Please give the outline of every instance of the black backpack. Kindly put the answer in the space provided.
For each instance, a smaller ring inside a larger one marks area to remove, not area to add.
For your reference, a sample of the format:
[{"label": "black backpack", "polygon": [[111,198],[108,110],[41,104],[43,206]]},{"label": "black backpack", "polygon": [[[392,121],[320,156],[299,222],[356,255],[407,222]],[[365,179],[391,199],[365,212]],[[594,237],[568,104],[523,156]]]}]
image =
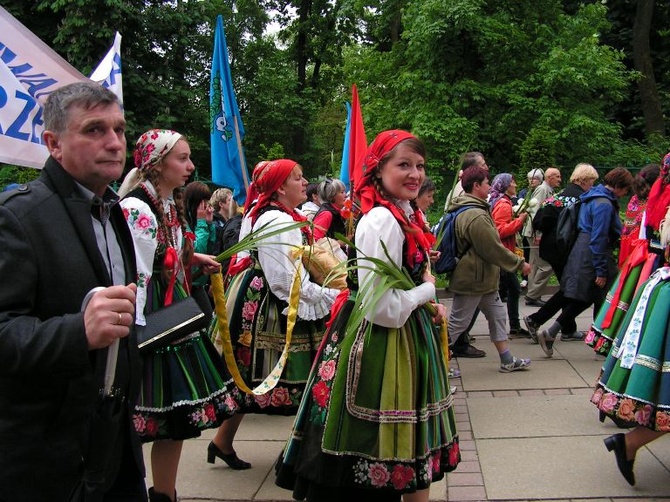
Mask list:
[{"label": "black backpack", "polygon": [[577,200],[573,205],[564,208],[559,215],[556,227],[556,246],[558,252],[567,258],[576,241],[579,230],[578,228],[579,212],[582,204],[581,200]]}]

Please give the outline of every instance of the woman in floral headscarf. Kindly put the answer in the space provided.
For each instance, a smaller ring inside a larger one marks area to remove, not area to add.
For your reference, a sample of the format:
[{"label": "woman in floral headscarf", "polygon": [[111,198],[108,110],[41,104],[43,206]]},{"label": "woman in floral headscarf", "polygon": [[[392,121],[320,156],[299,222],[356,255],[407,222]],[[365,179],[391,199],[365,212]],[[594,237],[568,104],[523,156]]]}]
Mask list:
[{"label": "woman in floral headscarf", "polygon": [[[406,131],[391,130],[380,133],[368,149],[364,163],[365,173],[354,189],[363,213],[355,232],[356,256],[359,267],[351,278],[352,286],[349,300],[344,292],[335,304],[334,317],[313,367],[303,401],[290,438],[278,464],[276,484],[293,491],[294,499],[324,502],[348,500],[385,501],[427,502],[430,484],[455,468],[460,458],[446,365],[440,338],[434,328],[447,314],[443,305],[435,303],[434,318],[421,306],[434,300],[435,280],[430,270],[428,253],[435,240],[427,230],[420,211],[411,207],[425,177],[425,151],[423,143]],[[383,288],[384,270],[366,257],[378,259],[409,274],[414,286],[408,289]],[[363,294],[363,319],[354,310],[354,298]]]},{"label": "woman in floral headscarf", "polygon": [[[120,190],[121,204],[134,240],[138,273],[137,285],[136,324],[146,325],[146,315],[188,295],[190,290],[185,273],[192,266],[198,266],[206,273],[217,271],[220,265],[210,256],[193,252],[193,235],[188,232],[184,212],[182,188],[194,170],[188,143],[179,133],[167,130],[151,130],[139,137],[134,153],[135,167],[127,176]],[[164,348],[157,349],[144,356],[144,379],[134,418],[136,430],[143,442],[153,442],[151,456],[154,487],[149,490],[150,500],[164,502],[176,500],[175,485],[183,439],[200,436],[200,430],[216,427],[237,410],[238,393],[211,341],[197,332],[183,338]]]},{"label": "woman in floral headscarf", "polygon": [[[294,253],[295,249],[313,243],[309,225],[297,228],[294,222],[306,222],[306,218],[295,209],[306,200],[306,182],[301,166],[293,160],[279,159],[257,165],[252,176],[257,199],[247,216],[252,231],[260,238],[264,233],[280,230],[282,225],[291,228],[258,243],[258,250],[252,252],[250,259],[251,266],[231,281],[227,293],[227,300],[230,341],[223,340],[221,345],[229,344],[242,381],[235,382],[247,390],[242,407],[241,413],[281,414],[285,416],[296,413],[312,363],[325,329],[325,320],[339,291],[316,284],[301,264],[301,256]],[[221,425],[208,449],[208,462],[214,463],[217,456],[235,470],[248,469],[251,465],[237,457],[232,444],[243,415],[239,415]],[[290,333],[290,343],[288,348],[290,313],[294,308],[297,317]],[[298,269],[301,274],[298,289],[292,288]],[[286,362],[280,367],[283,356]]]}]

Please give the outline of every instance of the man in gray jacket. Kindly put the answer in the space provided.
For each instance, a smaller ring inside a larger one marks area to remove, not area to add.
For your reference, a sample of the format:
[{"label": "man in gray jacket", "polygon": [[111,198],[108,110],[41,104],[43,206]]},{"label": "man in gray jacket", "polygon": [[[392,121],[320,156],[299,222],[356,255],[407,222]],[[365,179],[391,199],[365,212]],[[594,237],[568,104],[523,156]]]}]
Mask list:
[{"label": "man in gray jacket", "polygon": [[468,343],[465,333],[477,307],[483,312],[489,324],[490,338],[497,350],[501,359],[500,372],[510,372],[527,369],[531,360],[511,356],[508,345],[507,312],[498,292],[500,268],[510,272],[518,270],[526,274],[530,272],[530,265],[503,246],[491,215],[486,200],[490,188],[487,171],[480,167],[471,167],[463,173],[461,181],[465,193],[452,201],[450,211],[462,206],[471,206],[471,208],[459,214],[455,223],[457,250],[461,258],[451,276],[449,288],[454,295],[448,326],[449,332],[455,339],[452,349],[457,358],[461,354],[467,356],[468,351],[479,350]]}]

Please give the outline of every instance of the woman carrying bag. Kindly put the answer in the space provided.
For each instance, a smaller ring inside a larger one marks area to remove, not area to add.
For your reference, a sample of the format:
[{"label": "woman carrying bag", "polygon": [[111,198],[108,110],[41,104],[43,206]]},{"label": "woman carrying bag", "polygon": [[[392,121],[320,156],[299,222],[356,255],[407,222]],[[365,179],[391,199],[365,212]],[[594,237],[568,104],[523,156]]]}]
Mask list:
[{"label": "woman carrying bag", "polygon": [[[136,169],[128,174],[120,190],[121,204],[134,241],[138,272],[137,285],[136,323],[149,329],[148,316],[190,296],[185,271],[192,266],[199,266],[205,274],[219,271],[220,265],[210,256],[193,252],[193,235],[186,231],[182,188],[194,170],[188,142],[180,133],[167,130],[149,130],[137,140],[134,155]],[[151,460],[154,486],[149,490],[150,501],[170,502],[176,500],[175,484],[183,440],[199,436],[201,430],[216,427],[236,411],[235,388],[220,357],[209,339],[196,331],[168,344],[160,344],[143,354],[144,374],[141,392],[134,414],[135,427],[143,442],[152,442]]]},{"label": "woman carrying bag", "polygon": [[[251,229],[258,237],[257,250],[252,253],[250,266],[233,277],[226,291],[226,305],[229,333],[218,330],[216,342],[221,345],[228,367],[237,366],[236,383],[246,392],[242,413],[253,413],[290,415],[296,413],[314,357],[324,332],[324,324],[339,290],[317,284],[303,266],[300,252],[304,246],[313,244],[313,238],[305,216],[295,210],[305,201],[307,182],[298,163],[288,159],[280,159],[260,164],[254,169],[253,182],[258,199],[245,218],[251,223]],[[233,447],[233,441],[243,415],[238,415],[222,424],[208,448],[208,462],[213,463],[216,456],[235,469],[248,469],[252,465],[238,458]],[[284,225],[287,229],[264,239],[263,235],[281,230]],[[290,312],[296,315],[292,321]]]}]

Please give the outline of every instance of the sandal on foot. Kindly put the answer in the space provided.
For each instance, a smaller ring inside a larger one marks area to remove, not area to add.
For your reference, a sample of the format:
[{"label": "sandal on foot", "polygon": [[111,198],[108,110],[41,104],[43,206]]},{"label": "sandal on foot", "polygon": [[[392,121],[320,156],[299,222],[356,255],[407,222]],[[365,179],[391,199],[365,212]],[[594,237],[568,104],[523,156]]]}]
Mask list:
[{"label": "sandal on foot", "polygon": [[537,332],[540,327],[540,325],[533,321],[530,316],[523,316],[523,320],[529,334],[534,343],[538,343],[538,339]]},{"label": "sandal on foot", "polygon": [[550,336],[546,330],[543,330],[538,333],[538,340],[540,345],[542,349],[545,353],[547,358],[551,358],[553,355],[553,350],[554,338],[550,337]]},{"label": "sandal on foot", "polygon": [[525,359],[513,357],[513,362],[506,364],[501,364],[499,371],[504,373],[508,373],[522,370],[526,370],[531,363],[531,359]]},{"label": "sandal on foot", "polygon": [[561,341],[583,341],[585,337],[585,333],[580,331],[576,331],[572,333],[565,333],[561,334]]},{"label": "sandal on foot", "polygon": [[460,378],[461,376],[461,372],[459,369],[453,368],[449,368],[448,377],[451,379],[456,378]]}]

